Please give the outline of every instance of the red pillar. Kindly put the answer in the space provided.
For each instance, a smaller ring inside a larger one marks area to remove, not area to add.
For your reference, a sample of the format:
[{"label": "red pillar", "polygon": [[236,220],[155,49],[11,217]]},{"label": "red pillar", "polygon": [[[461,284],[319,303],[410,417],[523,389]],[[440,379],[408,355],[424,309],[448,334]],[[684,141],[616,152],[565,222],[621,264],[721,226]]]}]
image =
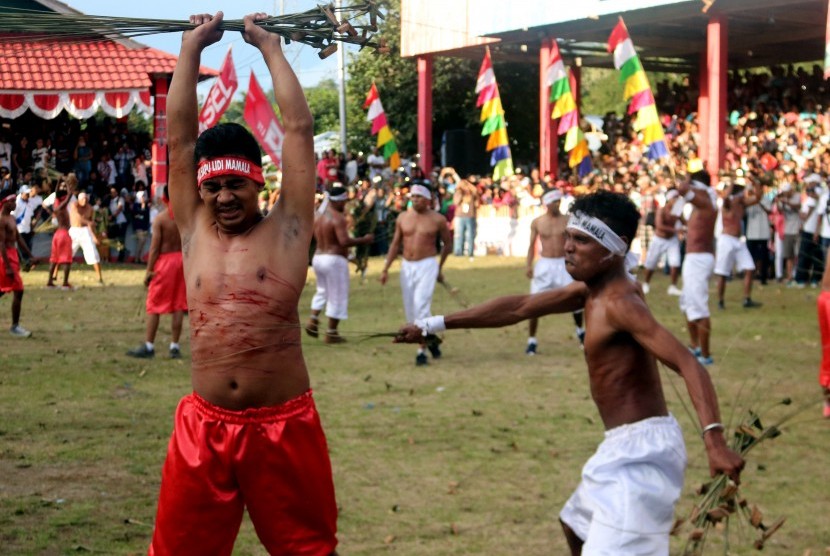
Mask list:
[{"label": "red pillar", "polygon": [[705,159],[708,153],[709,114],[709,92],[708,88],[709,84],[706,52],[702,52],[700,57],[699,80],[698,118],[699,133],[698,156],[701,160]]},{"label": "red pillar", "polygon": [[726,115],[727,57],[727,36],[728,24],[726,15],[715,13],[710,16],[707,28],[707,43],[708,91],[709,95],[707,152],[704,158],[708,172],[715,178],[723,163],[725,152],[725,141],[724,136]]},{"label": "red pillar", "polygon": [[431,55],[417,57],[418,81],[418,99],[417,103],[418,119],[417,130],[418,152],[420,156],[420,163],[425,175],[429,176],[433,166],[432,155],[432,82],[433,60]]},{"label": "red pillar", "polygon": [[154,77],[154,135],[152,147],[152,178],[153,184],[151,194],[154,198],[159,187],[167,185],[168,175],[166,101],[169,83],[166,75]]},{"label": "red pillar", "polygon": [[558,153],[558,145],[555,125],[551,118],[551,108],[549,99],[550,93],[550,88],[547,82],[547,70],[550,63],[551,42],[556,39],[543,39],[539,54],[540,70],[539,125],[539,170],[542,177],[549,171],[556,178],[558,167],[557,163]]}]

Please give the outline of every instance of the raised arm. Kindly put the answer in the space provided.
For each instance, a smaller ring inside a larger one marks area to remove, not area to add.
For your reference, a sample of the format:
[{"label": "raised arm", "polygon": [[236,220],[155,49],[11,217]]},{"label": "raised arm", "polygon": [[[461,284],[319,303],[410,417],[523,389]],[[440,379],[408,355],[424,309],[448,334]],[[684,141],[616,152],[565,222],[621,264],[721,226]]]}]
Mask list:
[{"label": "raised arm", "polygon": [[194,30],[183,33],[180,54],[173,75],[167,99],[169,162],[169,194],[178,227],[183,235],[187,235],[192,229],[196,212],[202,206],[197,187],[196,164],[194,157],[195,145],[198,134],[198,105],[196,93],[201,54],[205,47],[220,40],[223,33],[220,27],[223,16],[222,12],[217,12],[216,16],[204,14],[190,16],[190,22],[199,25]]},{"label": "raised arm", "polygon": [[709,374],[688,349],[687,349],[665,328],[657,322],[643,300],[639,296],[630,295],[608,304],[607,311],[609,323],[619,331],[630,333],[635,341],[683,378],[688,392],[697,414],[708,456],[711,474],[724,473],[737,482],[744,463],[741,457],[727,447],[723,432],[717,396]]},{"label": "raised arm", "polygon": [[261,51],[271,74],[276,101],[280,111],[285,131],[282,148],[282,183],[280,199],[274,210],[282,218],[297,218],[310,236],[313,222],[316,175],[315,168],[313,144],[313,119],[300,83],[282,51],[279,34],[271,33],[256,25],[255,21],[267,18],[267,14],[260,13],[244,17],[245,27],[243,38]]}]

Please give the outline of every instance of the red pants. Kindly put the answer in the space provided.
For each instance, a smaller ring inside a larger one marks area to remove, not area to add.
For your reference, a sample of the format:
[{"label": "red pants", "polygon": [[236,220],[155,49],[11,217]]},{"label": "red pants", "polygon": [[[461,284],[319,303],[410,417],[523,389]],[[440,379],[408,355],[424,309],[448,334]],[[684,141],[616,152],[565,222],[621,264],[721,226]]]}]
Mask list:
[{"label": "red pants", "polygon": [[7,275],[5,265],[2,257],[0,257],[0,292],[9,292],[24,291],[24,286],[20,274],[20,270],[19,257],[16,246],[6,247],[6,253],[13,275],[11,278]]},{"label": "red pants", "polygon": [[186,291],[181,251],[159,254],[154,267],[154,274],[150,282],[146,302],[146,313],[151,314],[167,314],[179,311],[187,311]]},{"label": "red pants", "polygon": [[71,264],[73,261],[72,240],[70,237],[67,229],[60,228],[56,230],[52,240],[52,247],[50,257],[50,263],[61,264]]},{"label": "red pants", "polygon": [[336,546],[336,507],[330,463],[325,439],[310,391],[279,406],[233,411],[214,406],[194,393],[182,399],[176,411],[175,424],[162,474],[161,490],[152,543],[148,553],[152,556],[230,555],[246,507],[260,540],[271,555],[323,556],[332,553]]},{"label": "red pants", "polygon": [[819,382],[822,387],[830,389],[830,291],[823,291],[819,294],[817,303],[818,311],[818,319],[821,336],[822,358],[819,375]]}]

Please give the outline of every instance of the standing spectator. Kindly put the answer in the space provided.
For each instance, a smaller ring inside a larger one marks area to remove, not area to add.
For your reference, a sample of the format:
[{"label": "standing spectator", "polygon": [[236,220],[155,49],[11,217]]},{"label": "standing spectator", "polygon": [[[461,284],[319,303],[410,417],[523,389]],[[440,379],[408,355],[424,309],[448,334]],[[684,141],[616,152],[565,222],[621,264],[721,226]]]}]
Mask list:
[{"label": "standing spectator", "polygon": [[119,187],[123,188],[132,185],[132,176],[133,162],[136,157],[135,153],[127,142],[122,143],[114,157],[117,174],[116,175],[116,182]]},{"label": "standing spectator", "polygon": [[144,249],[148,237],[150,226],[150,203],[149,196],[145,188],[145,184],[141,181],[137,181],[135,199],[132,204],[133,208],[132,213],[132,225],[135,236],[136,244],[134,259],[134,263],[141,263]]},{"label": "standing spectator", "polygon": [[110,258],[110,242],[108,237],[108,233],[110,221],[108,207],[104,205],[102,197],[98,196],[95,199],[93,209],[93,229],[97,242],[97,246],[100,258],[104,261],[109,262]]},{"label": "standing spectator", "polygon": [[676,189],[671,189],[666,193],[664,206],[658,208],[655,213],[654,220],[654,236],[649,245],[644,264],[645,272],[642,287],[644,295],[650,292],[650,281],[661,257],[665,254],[669,268],[670,276],[670,283],[667,294],[681,296],[681,290],[677,287],[678,271],[681,264],[681,258],[680,241],[677,234],[682,218],[682,209],[686,201],[680,198]]},{"label": "standing spectator", "polygon": [[820,197],[826,207],[826,193],[820,185],[821,177],[816,174],[811,174],[804,179],[806,186],[805,191],[806,195],[801,205],[800,216],[802,223],[795,277],[796,287],[805,287],[809,283],[816,284],[821,281],[824,259],[819,240],[819,225],[821,216],[818,210]]},{"label": "standing spectator", "polygon": [[[385,285],[388,279],[388,270],[400,252],[402,256],[400,283],[407,322],[413,322],[418,319],[424,319],[431,316],[431,303],[436,281],[443,281],[442,268],[451,249],[451,236],[445,217],[431,209],[432,193],[427,186],[421,182],[412,184],[410,191],[412,210],[403,213],[396,218],[394,236],[380,278],[381,284]],[[429,363],[425,352],[426,342],[422,340],[416,356],[416,365],[421,366]],[[441,352],[436,343],[428,345],[433,358],[440,358]],[[443,245],[439,260],[435,256],[439,240]]]},{"label": "standing spectator", "polygon": [[772,201],[762,193],[760,182],[749,185],[754,188],[758,203],[746,206],[746,244],[756,266],[758,279],[762,285],[766,285],[770,275],[770,253],[769,246],[772,235],[770,228],[770,215],[772,208]]},{"label": "standing spectator", "polygon": [[372,149],[372,153],[368,156],[366,160],[369,170],[369,177],[372,181],[376,177],[382,177],[383,171],[386,166],[386,162],[383,156],[379,152],[378,146],[374,146]]},{"label": "standing spectator", "polygon": [[35,171],[40,170],[46,170],[49,166],[49,161],[51,157],[49,147],[45,145],[44,140],[38,136],[35,143],[35,147],[31,152],[31,156],[33,163],[33,168]]},{"label": "standing spectator", "polygon": [[54,158],[49,160],[54,160],[54,169],[63,174],[67,174],[73,171],[74,161],[73,155],[74,149],[70,148],[67,137],[62,134],[57,134],[54,150]]},{"label": "standing spectator", "polygon": [[17,223],[18,233],[31,251],[34,235],[34,228],[37,224],[42,209],[43,199],[39,193],[39,185],[34,183],[31,187],[26,185],[20,187],[15,209],[15,219]]},{"label": "standing spectator", "polygon": [[133,182],[137,187],[138,182],[145,184],[149,183],[146,159],[143,153],[139,153],[134,160],[132,168]]},{"label": "standing spectator", "polygon": [[[21,180],[24,175],[28,170],[30,173],[33,166],[32,151],[29,147],[28,139],[26,136],[22,136],[19,141],[19,148],[15,149],[13,153],[13,166],[12,170],[17,180]],[[21,182],[27,185],[32,185],[29,181],[25,181]]]},{"label": "standing spectator", "polygon": [[8,193],[14,193],[15,190],[14,183],[12,176],[8,167],[4,166],[0,166],[0,194],[4,195]]},{"label": "standing spectator", "polygon": [[328,151],[324,151],[323,156],[317,164],[317,176],[324,189],[325,190],[329,189],[334,182],[338,181],[337,175],[338,171],[338,164],[335,151],[332,149]]},{"label": "standing spectator", "polygon": [[11,143],[8,141],[5,132],[0,137],[0,167],[4,167],[8,169],[11,174],[14,167],[13,164],[13,149]]},{"label": "standing spectator", "polygon": [[774,239],[775,259],[775,275],[778,282],[787,282],[787,285],[795,285],[794,278],[796,250],[801,223],[799,215],[800,201],[800,195],[793,188],[791,182],[784,182],[781,186],[772,210],[779,215],[775,220],[776,226]]},{"label": "standing spectator", "polygon": [[117,172],[115,163],[109,153],[105,151],[102,154],[100,160],[97,165],[97,169],[102,182],[109,187],[115,186],[116,184]]},{"label": "standing spectator", "polygon": [[11,307],[12,320],[10,329],[10,334],[17,337],[31,337],[31,332],[19,325],[21,313],[22,301],[24,288],[20,273],[20,266],[18,252],[18,248],[25,252],[29,258],[33,256],[18,234],[15,220],[11,213],[15,203],[16,196],[12,194],[7,194],[0,198],[0,298],[11,291],[13,296]]},{"label": "standing spectator", "polygon": [[125,214],[126,208],[126,201],[121,195],[116,187],[111,187],[109,204],[110,228],[107,235],[110,240],[115,242],[115,246],[118,252],[118,262],[124,262],[126,254],[125,240],[126,236],[128,222]]},{"label": "standing spectator", "polygon": [[346,183],[348,185],[352,184],[357,179],[358,169],[358,164],[353,152],[349,151],[347,157],[344,170]]},{"label": "standing spectator", "polygon": [[468,180],[460,180],[452,168],[446,170],[453,172],[457,184],[453,196],[453,203],[455,207],[453,222],[454,236],[453,252],[455,256],[462,256],[467,253],[471,261],[474,257],[477,211],[480,199],[477,187]]},{"label": "standing spectator", "polygon": [[82,134],[79,138],[76,146],[74,150],[75,172],[78,178],[81,187],[86,187],[92,170],[92,164],[93,152],[91,148],[87,143],[87,139],[86,134]]}]

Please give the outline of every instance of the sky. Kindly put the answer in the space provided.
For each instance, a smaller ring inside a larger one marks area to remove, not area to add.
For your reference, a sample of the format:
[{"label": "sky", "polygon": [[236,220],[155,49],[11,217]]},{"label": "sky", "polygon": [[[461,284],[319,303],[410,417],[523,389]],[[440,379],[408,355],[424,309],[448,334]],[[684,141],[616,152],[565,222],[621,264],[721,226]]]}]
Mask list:
[{"label": "sky", "polygon": [[[260,11],[273,14],[302,12],[315,7],[320,2],[316,0],[151,0],[120,2],[108,0],[62,0],[69,6],[86,14],[161,19],[187,20],[191,14],[224,12],[225,19],[240,19],[248,14]],[[250,72],[254,72],[262,88],[267,91],[272,87],[269,72],[258,50],[245,43],[239,32],[226,32],[221,41],[205,49],[202,56],[202,65],[218,70],[230,44],[232,49],[240,91],[247,89]],[[285,49],[286,55],[304,87],[313,86],[325,79],[337,80],[337,54],[320,61],[316,48],[291,42]],[[164,33],[156,35],[137,37],[136,41],[178,56],[181,42],[181,33]],[[214,80],[210,79],[199,85],[199,94],[206,94]],[[358,48],[348,44],[346,59],[348,64],[348,52],[356,52]]]}]

